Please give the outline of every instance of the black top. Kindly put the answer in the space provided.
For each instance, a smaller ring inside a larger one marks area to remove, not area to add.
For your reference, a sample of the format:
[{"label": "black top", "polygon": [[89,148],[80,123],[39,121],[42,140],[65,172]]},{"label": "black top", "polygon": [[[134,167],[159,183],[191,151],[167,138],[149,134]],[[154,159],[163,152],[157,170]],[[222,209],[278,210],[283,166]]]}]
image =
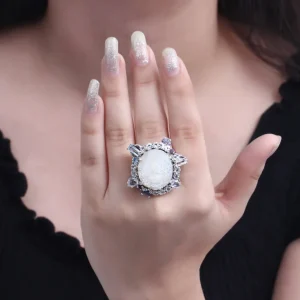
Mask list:
[{"label": "black top", "polygon": [[[229,233],[217,244],[204,261],[200,272],[203,289],[207,300],[270,300],[275,278],[284,251],[288,244],[300,236],[300,200],[299,196],[300,166],[300,95],[300,83],[290,82],[281,86],[280,90],[283,100],[273,105],[263,114],[251,140],[265,133],[274,133],[282,136],[283,140],[279,150],[268,161],[257,188],[250,201],[243,217]],[[25,175],[18,170],[18,165],[10,150],[10,142],[0,131],[0,300],[98,300],[107,298],[88,262],[84,249],[80,247],[78,240],[64,233],[57,233],[49,220],[36,216],[35,212],[26,208],[21,201],[21,197],[26,193],[27,185]]]}]

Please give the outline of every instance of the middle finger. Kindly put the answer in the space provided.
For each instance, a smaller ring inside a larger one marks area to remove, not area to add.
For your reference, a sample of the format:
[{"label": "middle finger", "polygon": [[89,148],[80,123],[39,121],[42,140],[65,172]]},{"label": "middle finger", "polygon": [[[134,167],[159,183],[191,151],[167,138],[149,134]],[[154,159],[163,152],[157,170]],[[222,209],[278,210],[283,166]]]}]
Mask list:
[{"label": "middle finger", "polygon": [[138,31],[133,33],[131,38],[132,46],[133,70],[133,99],[136,142],[140,144],[145,144],[151,142],[159,142],[168,133],[167,126],[166,116],[160,96],[158,74],[158,70],[154,54],[150,47],[147,46],[146,40],[144,34]]},{"label": "middle finger", "polygon": [[128,175],[129,155],[127,148],[129,144],[134,143],[134,139],[133,126],[130,105],[127,86],[126,69],[124,59],[118,52],[118,42],[116,38],[111,37],[106,40],[105,45],[105,56],[102,62],[102,90],[104,102],[105,114],[105,128],[106,148],[109,171],[109,181],[112,179],[117,182],[116,178],[120,178],[121,181],[127,180]]}]

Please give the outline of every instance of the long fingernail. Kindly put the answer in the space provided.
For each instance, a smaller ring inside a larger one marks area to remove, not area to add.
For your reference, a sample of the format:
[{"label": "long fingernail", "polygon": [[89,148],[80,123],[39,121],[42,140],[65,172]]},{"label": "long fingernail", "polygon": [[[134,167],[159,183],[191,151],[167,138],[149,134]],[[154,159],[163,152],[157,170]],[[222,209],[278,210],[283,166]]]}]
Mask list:
[{"label": "long fingernail", "polygon": [[108,38],[107,38],[105,42],[105,60],[106,70],[109,74],[113,75],[117,75],[119,72],[119,60],[118,45],[118,41],[116,38],[112,37]]},{"label": "long fingernail", "polygon": [[99,101],[99,92],[100,84],[97,80],[93,79],[94,80],[91,80],[88,88],[86,100],[86,112],[89,113],[95,113],[98,111]]},{"label": "long fingernail", "polygon": [[145,35],[141,32],[139,31],[137,31],[132,34],[131,39],[132,48],[134,52],[135,61],[137,65],[142,66],[144,66],[148,64],[149,62],[149,57]]},{"label": "long fingernail", "polygon": [[276,143],[272,149],[269,155],[269,157],[271,156],[276,152],[280,145],[282,140],[282,137],[281,136],[277,136],[278,139],[277,139]]},{"label": "long fingernail", "polygon": [[171,48],[167,48],[165,49],[164,49],[162,54],[163,56],[164,66],[166,71],[169,76],[174,76],[178,74],[179,72],[180,66],[178,57],[176,52],[175,49]]}]

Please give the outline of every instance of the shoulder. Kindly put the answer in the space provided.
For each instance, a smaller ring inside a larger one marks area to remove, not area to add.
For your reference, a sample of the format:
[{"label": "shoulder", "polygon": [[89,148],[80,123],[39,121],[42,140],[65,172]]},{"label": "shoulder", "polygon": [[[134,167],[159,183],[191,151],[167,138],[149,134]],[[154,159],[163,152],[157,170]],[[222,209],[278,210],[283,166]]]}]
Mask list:
[{"label": "shoulder", "polygon": [[283,136],[286,140],[300,143],[300,82],[291,80],[286,82],[281,86],[279,90],[282,97],[282,100],[279,106],[282,111],[282,126],[281,130]]},{"label": "shoulder", "polygon": [[4,198],[4,194],[8,194],[11,198],[22,197],[26,193],[27,187],[27,183],[25,175],[19,171],[18,163],[13,155],[11,149],[10,140],[4,136],[3,132],[0,129],[0,202]]},{"label": "shoulder", "polygon": [[291,300],[300,298],[300,288],[299,284],[300,270],[300,239],[297,239],[288,246],[284,254],[278,274],[276,282],[274,291],[273,300],[280,300],[289,299]]},{"label": "shoulder", "polygon": [[300,82],[289,80],[283,84],[280,88],[281,101],[271,106],[262,116],[253,138],[254,139],[264,134],[270,133],[282,136],[282,142],[278,150],[268,161],[257,188],[249,204],[249,218],[256,218],[260,213],[262,218],[268,217],[268,222],[274,225],[272,231],[277,223],[276,235],[280,231],[284,231],[285,241],[285,246],[294,240],[300,237]]},{"label": "shoulder", "polygon": [[[289,263],[291,261],[297,262],[297,263],[300,267],[300,239],[298,239],[290,243],[285,252],[285,258],[287,263]],[[300,273],[300,268],[299,271]]]}]

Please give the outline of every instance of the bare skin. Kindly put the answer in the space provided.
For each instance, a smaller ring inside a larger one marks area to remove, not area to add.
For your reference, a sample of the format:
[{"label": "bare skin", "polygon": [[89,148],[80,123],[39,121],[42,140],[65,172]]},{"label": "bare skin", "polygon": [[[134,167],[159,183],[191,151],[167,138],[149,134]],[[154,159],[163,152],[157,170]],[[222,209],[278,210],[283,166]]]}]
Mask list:
[{"label": "bare skin", "polygon": [[[270,105],[279,100],[277,91],[282,79],[280,75],[260,61],[235,38],[226,22],[216,20],[216,2],[207,0],[186,1],[177,8],[179,0],[151,1],[151,9],[146,7],[150,2],[144,0],[145,6],[140,7],[140,1],[128,0],[123,9],[113,9],[121,5],[121,0],[107,1],[78,1],[74,4],[52,0],[50,4],[49,15],[40,27],[21,29],[2,35],[0,45],[0,127],[4,134],[12,140],[12,150],[29,181],[29,189],[23,200],[27,206],[37,211],[38,215],[47,216],[55,225],[57,230],[62,230],[82,240],[80,224],[80,136],[79,127],[82,104],[88,82],[92,78],[100,78],[100,62],[103,55],[104,39],[109,36],[117,36],[120,42],[120,51],[127,59],[129,51],[129,36],[135,29],[143,30],[158,57],[161,50],[168,46],[174,47],[186,63],[195,88],[199,108],[201,112],[209,163],[214,184],[221,181],[242,149],[247,143],[261,115]],[[71,15],[68,19],[61,15],[66,11]],[[104,13],[109,10],[109,17]]]}]

